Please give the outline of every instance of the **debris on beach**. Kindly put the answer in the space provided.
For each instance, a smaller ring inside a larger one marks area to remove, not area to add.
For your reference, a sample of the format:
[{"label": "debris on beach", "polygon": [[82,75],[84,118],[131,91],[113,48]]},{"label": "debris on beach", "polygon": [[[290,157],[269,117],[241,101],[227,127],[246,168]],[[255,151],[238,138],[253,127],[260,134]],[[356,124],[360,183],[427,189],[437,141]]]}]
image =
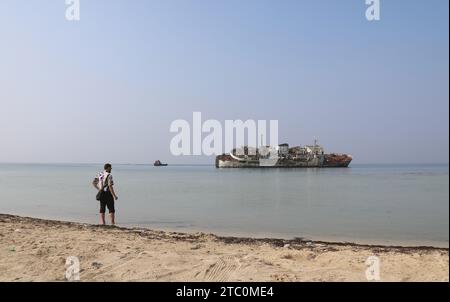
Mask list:
[{"label": "debris on beach", "polygon": [[91,264],[94,268],[98,269],[102,267],[104,265],[100,262],[92,262],[92,264]]}]

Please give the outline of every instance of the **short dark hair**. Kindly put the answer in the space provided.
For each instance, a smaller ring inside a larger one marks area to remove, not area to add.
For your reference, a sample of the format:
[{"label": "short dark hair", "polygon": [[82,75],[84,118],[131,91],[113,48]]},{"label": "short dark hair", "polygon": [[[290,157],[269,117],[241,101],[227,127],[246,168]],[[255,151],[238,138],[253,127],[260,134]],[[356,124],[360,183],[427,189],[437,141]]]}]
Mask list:
[{"label": "short dark hair", "polygon": [[113,167],[112,166],[112,165],[108,163],[107,162],[104,166],[104,170],[106,170]]}]

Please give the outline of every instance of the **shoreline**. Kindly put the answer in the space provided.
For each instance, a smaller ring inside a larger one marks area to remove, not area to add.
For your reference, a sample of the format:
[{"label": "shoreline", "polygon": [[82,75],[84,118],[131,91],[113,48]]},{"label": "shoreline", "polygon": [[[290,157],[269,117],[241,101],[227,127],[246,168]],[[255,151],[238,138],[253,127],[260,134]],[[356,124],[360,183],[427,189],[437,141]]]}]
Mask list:
[{"label": "shoreline", "polygon": [[[296,236],[291,236],[278,233],[262,233],[240,232],[232,232],[222,231],[215,229],[205,229],[193,227],[169,227],[156,225],[154,226],[148,226],[144,224],[124,223],[113,226],[107,224],[105,227],[112,227],[124,230],[145,230],[172,233],[195,234],[207,234],[215,236],[219,238],[224,238],[225,242],[229,238],[234,238],[250,241],[252,240],[264,242],[277,241],[282,241],[287,243],[292,242],[316,243],[325,244],[348,245],[364,247],[405,248],[444,249],[449,250],[449,242],[439,241],[408,240],[380,239],[378,238],[372,239],[352,238],[339,236],[333,237],[308,235]],[[69,217],[58,219],[51,216],[45,217],[33,217],[26,214],[22,214],[0,213],[0,217],[5,216],[17,217],[26,219],[57,222],[63,224],[67,223],[87,225],[101,227],[101,225],[87,221],[83,221],[75,220]]]},{"label": "shoreline", "polygon": [[287,235],[279,233],[274,233],[258,232],[260,233],[245,232],[223,231],[215,229],[206,229],[186,227],[181,227],[177,228],[160,226],[150,226],[134,224],[122,224],[121,227],[125,229],[141,229],[156,230],[168,232],[183,233],[191,234],[194,233],[199,233],[212,234],[215,236],[222,238],[233,238],[255,240],[265,240],[269,241],[274,240],[290,242],[288,241],[300,241],[313,243],[350,245],[363,247],[410,248],[424,248],[449,249],[449,243],[443,241],[401,240],[373,238],[371,239],[353,238],[340,236],[328,236],[310,235],[306,234],[301,236]]},{"label": "shoreline", "polygon": [[[76,226],[80,225],[92,227],[107,228],[131,232],[155,232],[171,234],[181,234],[186,236],[205,235],[212,236],[224,243],[246,243],[250,244],[263,243],[270,244],[276,246],[283,246],[287,244],[305,245],[318,244],[359,247],[362,248],[377,248],[403,250],[413,249],[422,250],[442,250],[449,251],[449,247],[443,246],[423,244],[395,244],[367,243],[372,240],[366,240],[366,242],[346,240],[338,240],[318,239],[318,237],[293,237],[289,238],[278,234],[270,234],[267,236],[253,235],[249,233],[236,234],[222,233],[219,231],[207,231],[195,229],[184,229],[178,230],[174,228],[152,228],[144,226],[134,225],[117,225],[113,226],[108,224],[104,226],[98,224],[65,220],[51,219],[9,214],[0,213],[0,224],[3,218],[19,219],[38,222],[39,221],[48,224],[52,224],[71,225]],[[374,240],[377,242],[381,240]]]},{"label": "shoreline", "polygon": [[108,226],[24,217],[0,213],[0,281],[64,281],[65,263],[66,258],[73,255],[80,258],[81,266],[81,281],[367,281],[365,274],[367,257],[375,255],[381,259],[381,281],[448,281],[448,248],[425,246],[403,246],[373,245],[343,242],[332,242],[308,240],[300,238],[292,239],[262,238],[222,236],[202,232],[190,233],[158,231],[145,228]]}]

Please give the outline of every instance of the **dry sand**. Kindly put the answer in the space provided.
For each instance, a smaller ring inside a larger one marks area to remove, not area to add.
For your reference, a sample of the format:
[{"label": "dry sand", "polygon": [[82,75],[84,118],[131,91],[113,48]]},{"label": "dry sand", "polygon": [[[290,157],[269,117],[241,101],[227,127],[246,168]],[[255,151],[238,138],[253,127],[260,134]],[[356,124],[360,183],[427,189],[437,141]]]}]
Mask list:
[{"label": "dry sand", "polygon": [[222,237],[200,233],[190,234],[156,231],[144,229],[130,229],[34,219],[0,214],[0,281],[65,281],[65,261],[68,256],[77,256],[81,264],[80,281],[366,281],[366,261],[369,256],[377,256],[380,260],[380,281],[449,281],[449,258],[448,249],[425,247],[395,247],[358,245],[347,243],[331,243],[296,240],[261,239]]}]

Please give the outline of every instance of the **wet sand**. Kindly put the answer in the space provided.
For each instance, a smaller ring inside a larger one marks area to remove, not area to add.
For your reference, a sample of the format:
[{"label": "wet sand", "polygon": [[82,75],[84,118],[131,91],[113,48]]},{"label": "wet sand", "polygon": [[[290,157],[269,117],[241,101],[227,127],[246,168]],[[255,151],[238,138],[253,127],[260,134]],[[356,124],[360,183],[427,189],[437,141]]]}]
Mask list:
[{"label": "wet sand", "polygon": [[448,248],[383,246],[313,241],[298,239],[293,240],[222,237],[211,234],[166,232],[139,228],[125,228],[46,220],[0,214],[0,281],[65,281],[66,259],[70,256],[77,256],[80,262],[80,281],[367,281],[366,274],[368,257],[375,256],[380,260],[380,281],[449,281],[449,259]]}]

